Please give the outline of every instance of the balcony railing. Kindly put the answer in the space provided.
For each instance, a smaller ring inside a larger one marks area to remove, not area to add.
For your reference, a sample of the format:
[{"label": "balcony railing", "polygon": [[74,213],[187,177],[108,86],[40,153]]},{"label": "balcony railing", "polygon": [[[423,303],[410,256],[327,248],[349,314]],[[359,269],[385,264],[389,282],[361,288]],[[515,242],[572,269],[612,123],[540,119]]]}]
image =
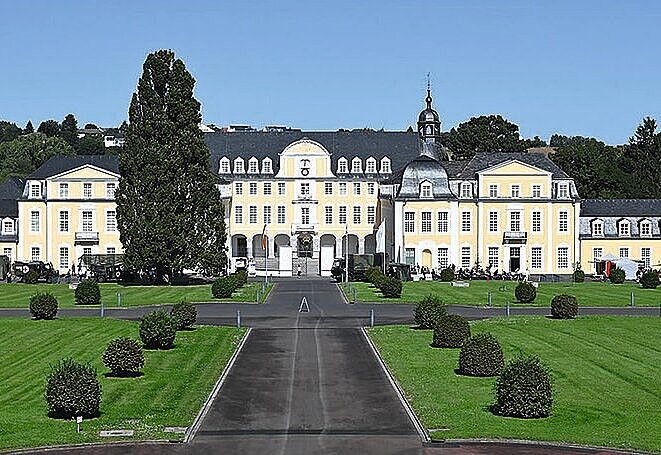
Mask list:
[{"label": "balcony railing", "polygon": [[317,230],[317,224],[313,224],[309,223],[308,224],[300,223],[293,223],[291,227],[291,229],[292,233],[309,232],[316,232]]},{"label": "balcony railing", "polygon": [[527,231],[505,231],[503,237],[505,242],[518,243],[525,243],[527,240]]},{"label": "balcony railing", "polygon": [[98,232],[86,231],[79,232],[75,232],[75,241],[78,242],[94,242],[98,243],[99,241],[99,234]]}]

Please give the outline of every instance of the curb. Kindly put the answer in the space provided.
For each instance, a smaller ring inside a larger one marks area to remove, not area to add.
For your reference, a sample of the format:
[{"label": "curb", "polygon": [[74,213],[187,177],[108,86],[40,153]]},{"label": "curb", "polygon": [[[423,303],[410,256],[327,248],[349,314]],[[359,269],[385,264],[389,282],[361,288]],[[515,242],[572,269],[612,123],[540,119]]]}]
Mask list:
[{"label": "curb", "polygon": [[180,444],[180,441],[162,440],[143,440],[139,441],[126,441],[104,442],[85,443],[77,444],[42,447],[17,449],[0,450],[0,454],[13,455],[56,452],[64,450],[76,449],[90,447],[120,446],[153,445],[173,445]]},{"label": "curb", "polygon": [[394,390],[400,402],[404,408],[421,440],[423,444],[427,444],[431,443],[431,438],[429,433],[415,413],[411,405],[407,399],[403,391],[388,368],[373,342],[363,326],[360,329],[386,377]]},{"label": "curb", "polygon": [[625,449],[602,446],[595,446],[578,444],[547,441],[521,440],[519,439],[448,439],[444,440],[433,440],[425,445],[429,447],[440,447],[445,444],[471,444],[514,445],[529,446],[533,450],[538,447],[568,449],[575,449],[589,451],[600,452],[607,451],[613,453],[625,455],[655,455],[654,452],[648,452]]},{"label": "curb", "polygon": [[219,393],[221,388],[226,380],[228,375],[238,356],[245,344],[253,328],[249,328],[233,354],[220,377],[216,383],[212,391],[193,422],[186,432],[184,438],[183,443],[187,443],[191,441],[199,430],[203,420],[208,413],[215,399]]},{"label": "curb", "polygon": [[344,291],[340,285],[340,283],[335,283],[335,285],[337,288],[345,304],[348,305],[350,304],[348,299]]}]

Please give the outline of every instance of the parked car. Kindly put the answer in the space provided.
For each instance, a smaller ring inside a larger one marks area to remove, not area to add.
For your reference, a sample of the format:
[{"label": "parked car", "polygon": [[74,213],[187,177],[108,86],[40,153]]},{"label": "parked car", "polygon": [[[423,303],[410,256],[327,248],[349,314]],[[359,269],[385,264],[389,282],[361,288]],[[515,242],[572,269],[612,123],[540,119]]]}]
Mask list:
[{"label": "parked car", "polygon": [[59,280],[59,271],[55,269],[51,263],[46,263],[42,261],[30,261],[32,262],[15,261],[12,266],[12,274],[16,281],[23,281],[24,276],[32,270],[37,272],[39,281],[44,281],[47,283],[57,283]]},{"label": "parked car", "polygon": [[78,264],[78,269],[79,273],[84,273],[87,277],[95,279],[98,282],[115,281],[119,281],[123,279],[123,255],[119,254],[85,254],[80,257]]}]

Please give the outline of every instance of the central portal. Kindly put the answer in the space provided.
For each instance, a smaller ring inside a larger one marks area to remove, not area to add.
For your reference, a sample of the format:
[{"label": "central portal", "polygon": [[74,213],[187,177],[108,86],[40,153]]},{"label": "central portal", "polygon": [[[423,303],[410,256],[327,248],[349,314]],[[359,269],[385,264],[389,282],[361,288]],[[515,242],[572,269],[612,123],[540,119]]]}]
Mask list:
[{"label": "central portal", "polygon": [[298,248],[298,257],[307,257],[311,258],[313,255],[313,240],[311,234],[306,233],[298,235],[298,240],[297,244]]}]

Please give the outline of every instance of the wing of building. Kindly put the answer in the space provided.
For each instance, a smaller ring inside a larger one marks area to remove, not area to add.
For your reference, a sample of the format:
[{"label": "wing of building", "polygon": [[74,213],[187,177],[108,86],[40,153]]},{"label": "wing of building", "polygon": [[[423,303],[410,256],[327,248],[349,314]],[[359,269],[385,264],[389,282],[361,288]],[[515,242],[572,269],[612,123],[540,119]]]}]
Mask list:
[{"label": "wing of building", "polygon": [[[580,263],[586,272],[598,272],[599,259],[607,254],[639,260],[649,267],[661,263],[661,201],[581,201],[573,181],[543,153],[479,153],[470,161],[452,161],[440,142],[441,121],[428,90],[424,108],[418,116],[417,131],[397,132],[362,130],[328,132],[306,132],[284,128],[269,128],[264,131],[244,127],[204,133],[211,155],[210,167],[218,176],[218,184],[226,209],[231,266],[247,260],[272,274],[288,275],[300,265],[309,273],[329,274],[333,259],[348,253],[375,253],[377,228],[385,226],[385,249],[392,260],[438,269],[453,265],[467,269],[477,264],[501,271],[526,271],[533,275],[569,276]],[[14,180],[0,187],[0,217],[3,221],[2,247],[16,259],[39,259],[52,262],[64,272],[83,253],[121,253],[115,217],[114,192],[120,178],[116,158],[108,156],[53,157],[24,181]]]}]

